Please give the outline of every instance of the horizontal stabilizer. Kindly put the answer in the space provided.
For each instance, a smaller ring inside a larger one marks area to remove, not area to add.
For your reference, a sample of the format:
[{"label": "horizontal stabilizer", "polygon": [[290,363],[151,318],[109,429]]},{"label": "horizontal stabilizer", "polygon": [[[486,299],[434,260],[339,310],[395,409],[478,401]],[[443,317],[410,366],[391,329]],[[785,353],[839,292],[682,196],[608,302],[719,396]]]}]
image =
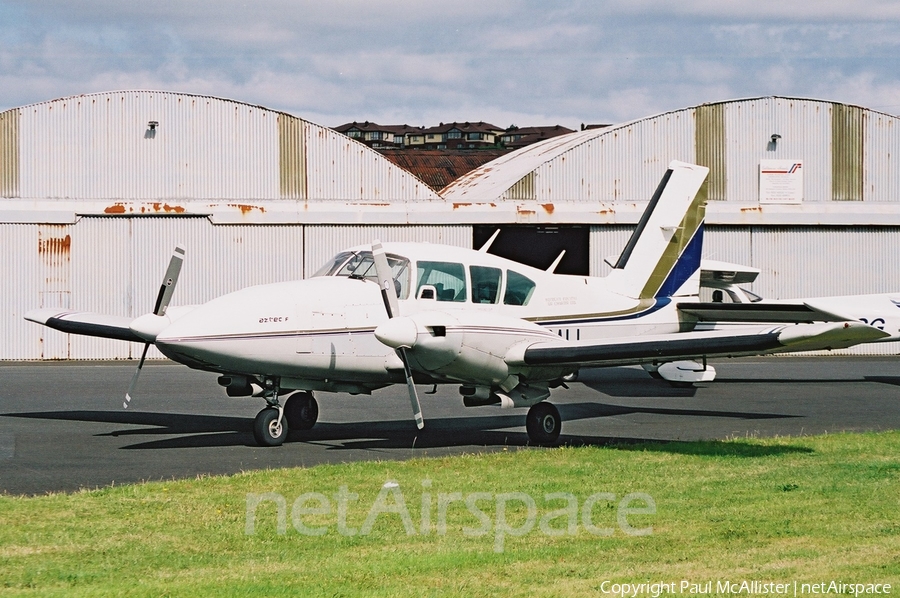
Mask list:
[{"label": "horizontal stabilizer", "polygon": [[707,259],[701,259],[700,269],[701,273],[700,279],[701,283],[718,282],[722,282],[732,284],[748,284],[754,282],[760,273],[760,269],[748,266],[715,260]]},{"label": "horizontal stabilizer", "polygon": [[129,327],[133,319],[126,317],[114,316],[85,312],[60,311],[59,309],[39,309],[30,311],[25,314],[25,319],[66,333],[137,342],[145,342],[141,338],[134,334]]}]

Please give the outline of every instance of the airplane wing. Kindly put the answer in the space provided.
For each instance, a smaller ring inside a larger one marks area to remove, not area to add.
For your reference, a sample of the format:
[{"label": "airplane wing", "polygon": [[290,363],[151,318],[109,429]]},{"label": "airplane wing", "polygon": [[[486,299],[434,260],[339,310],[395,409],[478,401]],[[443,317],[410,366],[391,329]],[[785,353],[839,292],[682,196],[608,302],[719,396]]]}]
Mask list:
[{"label": "airplane wing", "polygon": [[87,312],[75,312],[57,309],[39,309],[30,311],[25,314],[25,319],[67,333],[144,343],[146,341],[133,333],[129,327],[133,320],[127,317],[113,316]]},{"label": "airplane wing", "polygon": [[790,303],[786,302],[722,303],[685,302],[677,304],[679,311],[703,322],[755,323],[801,323],[854,321],[853,317],[837,314],[822,307],[818,307],[812,302],[804,302]]},{"label": "airplane wing", "polygon": [[860,322],[827,322],[821,323],[769,327],[751,331],[720,330],[704,332],[692,332],[604,339],[592,341],[541,341],[513,349],[505,360],[510,365],[533,366],[606,366],[648,363],[678,359],[697,359],[705,357],[727,357],[841,348],[890,336],[885,332]]}]

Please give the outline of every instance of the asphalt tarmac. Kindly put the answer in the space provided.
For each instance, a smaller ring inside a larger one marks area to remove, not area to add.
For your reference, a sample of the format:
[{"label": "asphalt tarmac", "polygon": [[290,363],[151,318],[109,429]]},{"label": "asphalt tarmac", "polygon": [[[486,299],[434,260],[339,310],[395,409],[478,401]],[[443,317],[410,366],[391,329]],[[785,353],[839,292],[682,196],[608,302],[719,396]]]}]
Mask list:
[{"label": "asphalt tarmac", "polygon": [[[403,386],[380,390],[369,396],[316,393],[320,408],[319,423],[309,432],[291,432],[285,445],[274,448],[257,447],[252,434],[253,417],[264,405],[261,399],[227,398],[213,375],[170,364],[146,365],[130,408],[122,409],[123,396],[136,365],[67,363],[47,364],[0,363],[0,493],[33,494],[251,470],[367,460],[384,460],[515,449],[529,446],[524,424],[526,409],[464,408],[455,386],[439,387],[436,394],[426,394],[430,387],[418,387],[427,428],[419,432],[412,421],[407,391]],[[721,439],[737,437],[792,436],[849,431],[900,429],[900,357],[769,358],[714,361],[718,379],[692,388],[676,388],[648,376],[639,368],[612,368],[587,371],[568,389],[556,389],[551,399],[563,417],[561,444],[604,445],[642,441]]]}]

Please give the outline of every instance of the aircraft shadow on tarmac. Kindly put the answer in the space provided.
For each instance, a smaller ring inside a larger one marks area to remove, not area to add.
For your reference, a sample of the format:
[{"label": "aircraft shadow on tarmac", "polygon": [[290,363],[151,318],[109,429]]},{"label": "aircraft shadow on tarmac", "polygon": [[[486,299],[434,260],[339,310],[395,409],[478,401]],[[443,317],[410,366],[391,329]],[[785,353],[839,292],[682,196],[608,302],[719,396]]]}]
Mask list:
[{"label": "aircraft shadow on tarmac", "polygon": [[[497,415],[430,419],[425,430],[417,431],[409,420],[364,421],[345,423],[320,422],[310,431],[290,431],[287,443],[325,443],[327,450],[434,449],[466,446],[495,447],[512,446],[523,447],[531,444],[524,430],[524,411]],[[256,447],[252,432],[253,418],[207,415],[146,412],[93,411],[51,411],[45,412],[11,413],[0,416],[36,419],[118,424],[125,426],[139,426],[103,433],[97,436],[128,437],[167,436],[163,438],[123,446],[122,449],[139,450],[240,446]],[[642,413],[678,417],[711,417],[746,420],[792,418],[797,416],[782,414],[625,406],[590,402],[558,405],[564,424],[568,421],[619,416]],[[659,442],[648,438],[568,435],[564,431],[559,444],[577,446],[590,445],[603,446],[653,442]],[[775,447],[760,447],[775,450],[782,450]]]},{"label": "aircraft shadow on tarmac", "polygon": [[602,370],[590,370],[579,376],[579,382],[595,391],[608,396],[638,398],[648,397],[669,398],[685,398],[694,397],[700,388],[712,387],[722,385],[755,383],[760,384],[777,384],[788,385],[809,384],[814,385],[855,384],[861,381],[900,386],[900,377],[882,376],[863,376],[858,379],[848,378],[825,379],[820,377],[802,378],[764,378],[754,377],[732,378],[717,378],[713,383],[687,387],[676,387],[665,381],[651,378],[640,370],[623,368],[618,371],[612,369]]},{"label": "aircraft shadow on tarmac", "polygon": [[897,386],[900,386],[900,377],[880,376],[866,376],[864,379],[867,381],[885,384]]}]

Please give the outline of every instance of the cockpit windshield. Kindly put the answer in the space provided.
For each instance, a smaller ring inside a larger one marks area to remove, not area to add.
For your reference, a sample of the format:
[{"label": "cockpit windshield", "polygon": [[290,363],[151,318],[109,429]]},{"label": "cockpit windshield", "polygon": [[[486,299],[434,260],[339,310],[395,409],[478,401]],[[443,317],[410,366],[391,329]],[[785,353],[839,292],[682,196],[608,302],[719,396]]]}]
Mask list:
[{"label": "cockpit windshield", "polygon": [[[337,276],[371,280],[377,283],[377,278],[372,251],[345,251],[337,255],[316,272],[312,277]],[[391,268],[391,273],[399,299],[407,299],[409,295],[409,277],[410,273],[409,260],[403,257],[391,254],[386,254],[387,260]]]}]

